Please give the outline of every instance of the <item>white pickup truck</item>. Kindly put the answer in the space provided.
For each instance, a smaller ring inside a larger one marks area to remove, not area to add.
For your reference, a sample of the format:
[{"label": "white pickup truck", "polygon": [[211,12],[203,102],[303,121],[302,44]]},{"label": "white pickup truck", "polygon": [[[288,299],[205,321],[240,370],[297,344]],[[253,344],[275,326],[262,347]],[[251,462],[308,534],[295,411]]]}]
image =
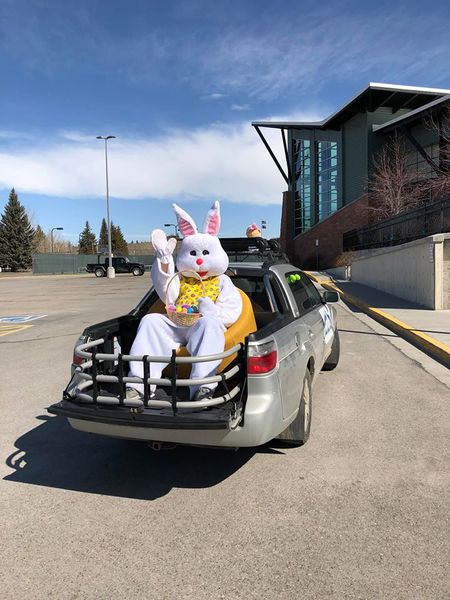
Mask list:
[{"label": "white pickup truck", "polygon": [[[244,339],[230,342],[223,353],[213,356],[191,357],[173,351],[172,356],[129,356],[129,352],[141,318],[149,312],[160,310],[160,300],[152,288],[129,314],[88,327],[75,345],[71,378],[61,401],[49,407],[49,412],[67,418],[76,430],[115,437],[153,442],[155,446],[164,442],[220,447],[247,447],[263,445],[276,437],[296,446],[306,442],[310,434],[313,384],[319,371],[333,369],[338,365],[340,351],[335,309],[327,304],[338,301],[338,293],[330,291],[319,292],[306,274],[287,262],[276,243],[259,239],[255,249],[242,240],[233,251],[233,243],[221,240],[231,259],[228,273],[242,293],[245,318],[253,323]],[[216,376],[201,380],[192,380],[182,372],[195,361],[207,361],[221,359],[223,367]],[[189,385],[204,385],[213,382],[220,382],[212,399],[190,402],[188,395]],[[126,382],[144,383],[144,399],[126,399]],[[153,361],[168,363],[161,379],[150,379],[148,365]],[[144,378],[129,377],[128,372],[129,361],[143,360]],[[157,384],[157,396],[150,398],[149,384]]]}]

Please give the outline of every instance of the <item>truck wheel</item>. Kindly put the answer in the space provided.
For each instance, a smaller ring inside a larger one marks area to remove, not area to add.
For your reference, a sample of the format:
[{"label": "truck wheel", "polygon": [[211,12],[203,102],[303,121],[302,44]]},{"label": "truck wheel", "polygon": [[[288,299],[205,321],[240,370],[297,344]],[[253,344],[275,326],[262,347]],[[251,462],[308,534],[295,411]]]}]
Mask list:
[{"label": "truck wheel", "polygon": [[103,269],[99,268],[98,268],[96,269],[95,270],[95,276],[98,277],[102,277],[104,276],[104,272]]},{"label": "truck wheel", "polygon": [[143,275],[143,273],[141,269],[137,267],[136,267],[132,269],[132,272],[133,276],[139,276]]},{"label": "truck wheel", "polygon": [[307,369],[304,377],[299,410],[297,415],[293,422],[277,438],[292,446],[300,446],[306,443],[309,437],[310,431],[312,411],[312,400],[311,379],[311,375],[308,369]]},{"label": "truck wheel", "polygon": [[339,333],[336,328],[335,332],[331,352],[329,356],[324,364],[322,368],[323,371],[329,371],[335,369],[339,362],[340,354],[340,342]]}]

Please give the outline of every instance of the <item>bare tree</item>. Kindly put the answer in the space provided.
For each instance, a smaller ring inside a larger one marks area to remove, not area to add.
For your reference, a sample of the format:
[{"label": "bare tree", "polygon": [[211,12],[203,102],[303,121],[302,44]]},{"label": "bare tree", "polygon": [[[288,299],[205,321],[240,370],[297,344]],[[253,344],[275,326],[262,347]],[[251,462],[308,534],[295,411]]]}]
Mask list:
[{"label": "bare tree", "polygon": [[380,219],[391,217],[412,208],[422,203],[424,191],[423,184],[417,180],[417,174],[412,171],[408,164],[408,155],[403,137],[402,138],[396,131],[383,146],[381,150],[374,156],[372,171],[369,180],[369,187],[370,209],[376,212]]},{"label": "bare tree", "polygon": [[439,159],[435,162],[437,169],[433,177],[430,181],[430,185],[433,197],[441,197],[450,196],[450,101],[447,101],[439,112],[435,113],[431,113],[425,122],[429,129],[437,134],[439,141]]}]

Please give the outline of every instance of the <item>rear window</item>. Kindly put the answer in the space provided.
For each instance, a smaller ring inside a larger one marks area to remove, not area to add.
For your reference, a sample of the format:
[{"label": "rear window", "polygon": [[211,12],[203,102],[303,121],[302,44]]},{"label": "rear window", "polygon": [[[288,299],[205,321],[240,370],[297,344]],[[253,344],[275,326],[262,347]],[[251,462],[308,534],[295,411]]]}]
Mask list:
[{"label": "rear window", "polygon": [[254,276],[244,276],[234,275],[232,279],[233,284],[244,292],[249,297],[252,302],[253,308],[255,312],[272,312],[272,310],[266,288],[262,278]]}]

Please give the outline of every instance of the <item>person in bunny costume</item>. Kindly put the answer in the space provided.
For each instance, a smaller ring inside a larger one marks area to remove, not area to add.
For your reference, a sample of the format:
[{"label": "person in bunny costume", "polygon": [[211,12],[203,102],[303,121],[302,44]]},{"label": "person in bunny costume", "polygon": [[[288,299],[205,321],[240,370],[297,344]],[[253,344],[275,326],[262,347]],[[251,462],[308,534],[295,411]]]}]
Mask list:
[{"label": "person in bunny costume", "polygon": [[[229,263],[228,257],[223,249],[217,236],[220,228],[220,202],[215,202],[207,214],[202,233],[198,233],[196,224],[187,212],[173,203],[179,230],[183,237],[176,261],[176,270],[196,272],[203,282],[202,287],[196,278],[181,275],[173,280],[168,290],[168,304],[198,304],[199,311],[202,315],[194,325],[186,327],[176,325],[165,315],[154,313],[144,316],[141,321],[130,354],[168,356],[181,345],[185,345],[191,356],[209,355],[223,352],[225,341],[224,333],[240,316],[242,309],[242,301],[239,291],[225,273]],[[161,300],[165,302],[168,281],[175,272],[173,254],[176,244],[174,237],[168,240],[163,230],[157,229],[152,232],[152,243],[156,252],[156,258],[152,266],[151,277],[155,288]],[[214,375],[220,361],[192,363],[191,379],[201,379]],[[211,397],[217,384],[211,384],[207,387],[191,386],[190,397],[197,400]],[[150,377],[159,379],[166,364],[150,363]],[[141,362],[130,362],[130,375],[143,377],[143,366]],[[129,384],[129,395],[143,395],[143,384]],[[151,386],[150,392],[154,396],[155,386]]]}]

